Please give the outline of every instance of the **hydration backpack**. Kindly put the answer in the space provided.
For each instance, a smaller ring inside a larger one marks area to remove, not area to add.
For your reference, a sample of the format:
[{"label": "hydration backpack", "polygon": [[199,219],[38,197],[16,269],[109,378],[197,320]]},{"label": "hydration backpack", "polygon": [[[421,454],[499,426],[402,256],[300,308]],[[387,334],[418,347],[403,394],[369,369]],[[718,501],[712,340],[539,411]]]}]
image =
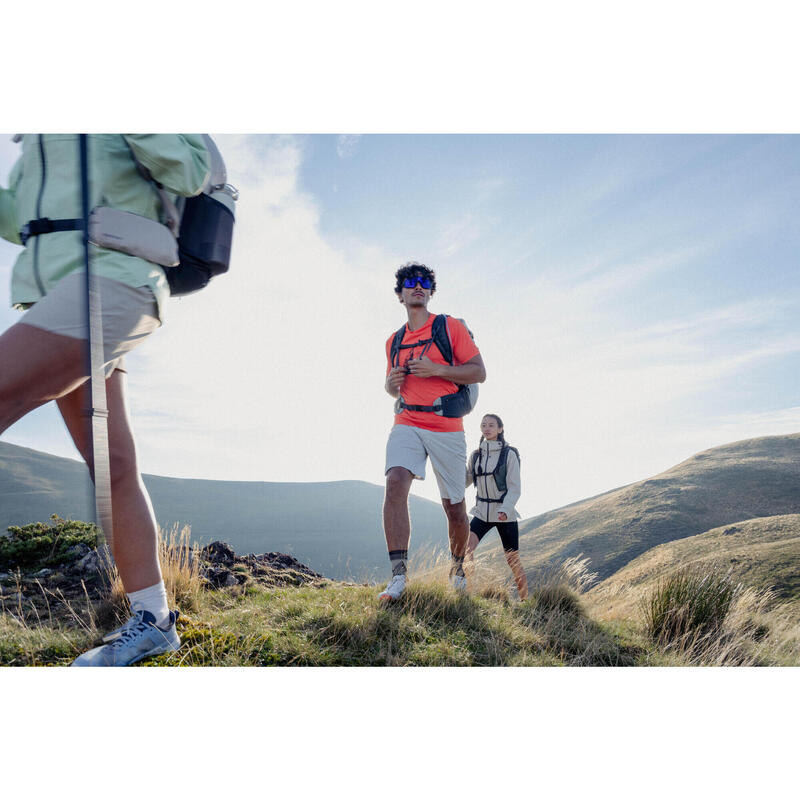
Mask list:
[{"label": "hydration backpack", "polygon": [[172,296],[181,296],[195,292],[205,287],[213,277],[227,272],[229,268],[235,213],[235,203],[238,199],[238,191],[227,182],[227,173],[221,154],[210,136],[203,134],[211,161],[211,174],[206,186],[200,194],[189,198],[178,198],[177,204],[173,205],[161,186],[137,161],[137,165],[156,186],[168,219],[167,226],[177,239],[179,264],[165,269]]},{"label": "hydration backpack", "polygon": [[501,494],[501,498],[494,500],[488,498],[476,497],[476,501],[491,503],[502,503],[508,491],[507,483],[506,479],[507,475],[507,460],[509,451],[513,451],[521,463],[519,452],[517,449],[505,443],[503,443],[497,462],[491,472],[482,471],[478,473],[477,468],[481,455],[480,447],[472,453],[470,465],[473,477],[473,484],[477,490],[477,477],[493,476],[497,489]]},{"label": "hydration backpack", "polygon": [[91,243],[140,257],[163,266],[172,296],[181,296],[193,293],[205,287],[214,276],[228,272],[235,216],[235,203],[238,199],[238,191],[228,183],[225,165],[220,153],[210,136],[202,134],[210,157],[210,175],[201,193],[189,198],[179,197],[174,203],[163,187],[136,158],[131,149],[131,154],[141,175],[153,184],[159,195],[166,220],[165,225],[140,215],[107,207],[97,207],[92,211],[89,221],[89,234]]},{"label": "hydration backpack", "polygon": [[[395,413],[398,414],[405,410],[429,412],[446,417],[462,417],[474,410],[478,395],[478,384],[460,385],[456,392],[436,398],[431,406],[407,404],[400,395],[395,402]],[[396,332],[390,350],[390,360],[393,367],[399,365],[400,350],[423,346],[421,356],[426,353],[431,344],[435,344],[446,361],[453,365],[454,359],[452,347],[447,329],[447,315],[441,314],[435,317],[432,324],[431,338],[407,345],[402,344],[406,329],[406,324]],[[474,340],[473,334],[462,320],[458,320],[467,328],[470,335]]]}]

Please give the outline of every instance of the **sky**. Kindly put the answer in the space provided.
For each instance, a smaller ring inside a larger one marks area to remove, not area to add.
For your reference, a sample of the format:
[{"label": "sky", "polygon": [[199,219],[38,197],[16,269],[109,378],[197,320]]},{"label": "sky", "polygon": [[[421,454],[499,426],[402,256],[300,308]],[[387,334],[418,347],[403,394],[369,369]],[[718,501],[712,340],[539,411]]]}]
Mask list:
[{"label": "sky", "polygon": [[[800,431],[800,404],[796,378],[800,365],[800,274],[797,268],[800,137],[791,135],[227,135],[214,136],[228,165],[229,179],[240,191],[231,270],[197,295],[169,301],[163,327],[128,358],[131,407],[143,472],[179,477],[275,481],[363,480],[382,484],[386,439],[392,423],[392,399],[384,392],[385,340],[407,319],[393,292],[395,269],[408,260],[420,260],[436,270],[438,288],[428,308],[466,319],[488,367],[476,410],[464,420],[469,450],[478,444],[481,414],[498,413],[522,458],[522,495],[517,508],[524,518],[655,474],[704,449],[744,438]],[[53,406],[37,410],[8,430],[2,440],[63,456],[78,457]],[[6,298],[17,247],[0,241],[0,286]],[[3,186],[18,152],[9,135],[0,136],[0,182]],[[431,471],[414,493],[439,500]],[[0,331],[20,318],[3,303]]]}]

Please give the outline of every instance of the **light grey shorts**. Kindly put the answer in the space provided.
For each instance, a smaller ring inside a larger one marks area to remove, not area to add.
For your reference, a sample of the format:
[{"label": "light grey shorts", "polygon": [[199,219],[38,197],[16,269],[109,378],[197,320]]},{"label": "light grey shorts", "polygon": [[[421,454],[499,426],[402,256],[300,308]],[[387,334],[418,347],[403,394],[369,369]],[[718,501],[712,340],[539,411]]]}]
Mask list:
[{"label": "light grey shorts", "polygon": [[[131,287],[118,281],[98,276],[102,309],[105,373],[108,378],[115,369],[124,370],[123,356],[139,344],[160,325],[155,297],[148,287]],[[80,339],[87,339],[85,288],[85,276],[81,273],[72,273],[58,282],[45,297],[34,304],[24,315],[21,322],[58,334]]]},{"label": "light grey shorts", "polygon": [[426,457],[430,457],[431,463],[438,485],[441,497],[453,503],[457,503],[464,499],[466,476],[466,443],[464,431],[444,432],[435,432],[406,425],[394,425],[387,440],[385,475],[391,467],[405,467],[418,479],[425,479]]}]

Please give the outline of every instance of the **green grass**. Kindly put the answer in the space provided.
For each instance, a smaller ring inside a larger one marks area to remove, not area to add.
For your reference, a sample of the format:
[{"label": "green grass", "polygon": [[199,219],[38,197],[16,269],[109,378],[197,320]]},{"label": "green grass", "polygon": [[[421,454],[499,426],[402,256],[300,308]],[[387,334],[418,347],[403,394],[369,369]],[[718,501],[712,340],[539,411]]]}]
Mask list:
[{"label": "green grass", "polygon": [[[570,588],[534,587],[528,602],[516,603],[499,591],[490,596],[458,594],[444,582],[414,580],[400,601],[387,605],[378,601],[376,587],[328,582],[316,586],[270,588],[254,584],[202,593],[192,611],[178,620],[183,645],[179,651],[149,659],[143,665],[182,666],[473,666],[632,665],[648,654],[587,617],[579,598]],[[74,619],[51,619],[14,610],[0,614],[0,665],[65,665],[85,649],[96,644],[100,634],[85,611],[76,610]]]},{"label": "green grass", "polygon": [[700,573],[695,571],[682,570],[660,580],[655,588],[641,601],[646,634],[660,644],[665,645],[675,644],[689,636],[702,637],[720,630],[737,594],[741,592],[742,586],[732,581],[730,575],[717,572]]}]

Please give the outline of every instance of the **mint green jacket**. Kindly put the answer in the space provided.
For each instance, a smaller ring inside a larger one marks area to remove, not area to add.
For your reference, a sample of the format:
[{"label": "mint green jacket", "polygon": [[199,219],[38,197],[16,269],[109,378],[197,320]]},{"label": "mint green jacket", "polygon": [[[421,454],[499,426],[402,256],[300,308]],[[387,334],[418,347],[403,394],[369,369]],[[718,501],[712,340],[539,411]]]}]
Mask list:
[{"label": "mint green jacket", "polygon": [[[210,174],[210,158],[202,137],[195,134],[91,134],[88,141],[90,207],[105,206],[132,212],[164,223],[160,200],[154,185],[139,173],[130,150],[171,195],[190,197],[202,192]],[[77,134],[25,134],[22,140],[22,154],[10,173],[8,190],[0,187],[0,237],[21,245],[20,230],[28,221],[41,218],[70,219],[82,217],[80,182],[79,138]],[[63,231],[31,237],[15,263],[12,274],[11,301],[15,307],[24,308],[42,298],[63,277],[84,268],[82,231]],[[117,251],[90,245],[93,270],[99,275],[134,287],[147,286],[154,292],[161,319],[169,290],[164,271],[159,265]]]}]

